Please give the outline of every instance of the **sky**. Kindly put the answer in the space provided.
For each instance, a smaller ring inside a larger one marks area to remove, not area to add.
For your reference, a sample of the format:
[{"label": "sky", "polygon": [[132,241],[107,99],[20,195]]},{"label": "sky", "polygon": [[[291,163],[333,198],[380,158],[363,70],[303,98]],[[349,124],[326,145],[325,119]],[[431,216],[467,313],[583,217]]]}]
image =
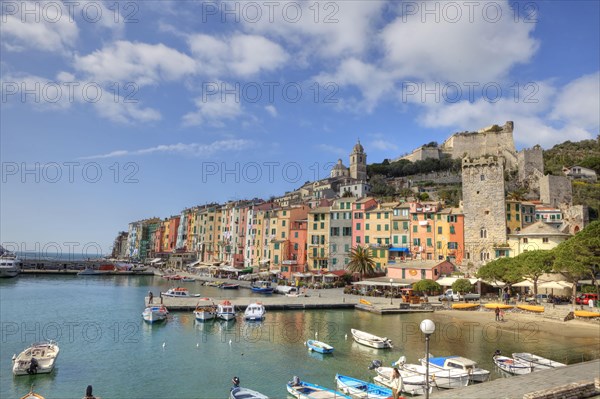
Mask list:
[{"label": "sky", "polygon": [[544,149],[567,140],[575,141],[597,137],[600,124],[600,3],[596,1],[316,1],[54,1],[2,1],[0,32],[0,152],[2,171],[0,198],[0,244],[20,251],[109,253],[117,231],[126,230],[129,222],[149,217],[168,217],[194,205],[284,194],[308,181],[325,177],[339,157],[348,166],[350,149],[360,139],[370,163],[398,157],[429,141],[443,142],[450,134],[515,121],[514,139],[518,149],[540,144]]}]

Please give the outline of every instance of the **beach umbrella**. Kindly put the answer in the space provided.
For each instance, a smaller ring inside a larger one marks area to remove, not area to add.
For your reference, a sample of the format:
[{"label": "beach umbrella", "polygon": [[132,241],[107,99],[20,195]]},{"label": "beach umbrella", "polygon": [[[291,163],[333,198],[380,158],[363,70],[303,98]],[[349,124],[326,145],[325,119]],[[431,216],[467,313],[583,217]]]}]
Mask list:
[{"label": "beach umbrella", "polygon": [[538,286],[539,288],[550,289],[568,289],[573,288],[571,284],[565,281],[549,281],[551,282],[546,282],[541,284]]},{"label": "beach umbrella", "polygon": [[[527,287],[532,288],[534,285],[533,281],[529,280],[531,279],[527,279],[525,280],[515,284],[512,284],[512,287]],[[538,286],[539,288],[539,285]]]}]

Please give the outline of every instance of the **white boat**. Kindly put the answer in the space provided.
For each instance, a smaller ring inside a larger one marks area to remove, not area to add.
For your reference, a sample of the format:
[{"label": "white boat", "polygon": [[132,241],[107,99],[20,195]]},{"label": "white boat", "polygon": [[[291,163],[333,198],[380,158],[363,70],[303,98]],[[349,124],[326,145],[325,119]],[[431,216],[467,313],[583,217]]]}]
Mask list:
[{"label": "white boat", "polygon": [[533,371],[537,371],[546,369],[550,369],[560,367],[565,367],[566,364],[554,361],[534,354],[528,353],[513,353],[512,356],[515,359],[528,364],[533,368]]},{"label": "white boat", "polygon": [[217,318],[219,318],[227,321],[235,319],[235,311],[234,307],[231,303],[231,302],[226,300],[217,305]]},{"label": "white boat", "polygon": [[534,368],[527,363],[515,359],[500,355],[494,355],[493,360],[497,367],[506,372],[510,374],[519,375],[532,373],[533,369]]},{"label": "white boat", "polygon": [[55,342],[51,341],[49,342],[41,343],[37,343],[26,349],[17,356],[13,356],[13,375],[26,375],[46,373],[50,373],[54,369],[55,363],[59,353],[59,347]]},{"label": "white boat", "polygon": [[165,306],[161,305],[147,307],[142,314],[143,319],[148,322],[151,323],[164,320],[166,319],[169,312]]},{"label": "white boat", "polygon": [[148,266],[146,266],[142,264],[135,264],[137,265],[133,265],[130,270],[133,272],[144,272],[148,270]]},{"label": "white boat", "polygon": [[[399,370],[401,377],[401,391],[410,394],[414,396],[419,395],[424,395],[427,387],[426,380],[424,375],[414,373],[404,370]],[[392,375],[393,369],[392,367],[377,367],[376,371],[378,375],[374,377],[374,381],[378,384],[389,388],[393,387]],[[430,388],[430,393],[434,385],[430,378]]]},{"label": "white boat", "polygon": [[16,277],[19,273],[23,263],[19,259],[12,255],[8,254],[3,254],[5,255],[0,256],[0,278],[7,278]]},{"label": "white boat", "polygon": [[28,393],[20,398],[21,399],[45,399],[43,396],[34,392],[33,391],[33,386],[32,386],[29,393]]},{"label": "white boat", "polygon": [[378,349],[393,348],[392,341],[386,337],[382,338],[369,333],[354,329],[351,329],[352,336],[356,342],[364,345]]},{"label": "white boat", "polygon": [[[430,367],[429,374],[432,379],[430,385],[440,388],[451,389],[463,387],[468,385],[470,380],[469,374],[461,370],[453,369],[441,369],[435,370]],[[405,364],[401,362],[395,363],[401,372],[404,371],[416,374],[420,374],[424,379],[427,374],[426,366],[414,364]]]},{"label": "white boat", "polygon": [[244,313],[244,319],[250,321],[260,321],[264,319],[266,311],[264,305],[258,301],[257,303],[253,303],[249,304]]},{"label": "white boat", "polygon": [[490,371],[478,367],[477,363],[472,360],[458,356],[434,357],[430,357],[427,359],[420,359],[421,364],[424,366],[429,362],[430,370],[461,370],[469,375],[471,381],[478,382],[482,382],[487,381],[490,377]]},{"label": "white boat", "polygon": [[176,288],[172,288],[162,293],[163,296],[172,297],[185,298],[198,297],[201,295],[197,294],[190,294],[187,288],[177,287]]},{"label": "white boat", "polygon": [[194,312],[195,319],[199,321],[205,321],[210,320],[215,318],[217,313],[217,307],[215,303],[209,298],[201,298],[198,303]]},{"label": "white boat", "polygon": [[231,390],[230,395],[230,399],[269,399],[267,396],[255,391],[245,388],[240,387],[236,387]]}]

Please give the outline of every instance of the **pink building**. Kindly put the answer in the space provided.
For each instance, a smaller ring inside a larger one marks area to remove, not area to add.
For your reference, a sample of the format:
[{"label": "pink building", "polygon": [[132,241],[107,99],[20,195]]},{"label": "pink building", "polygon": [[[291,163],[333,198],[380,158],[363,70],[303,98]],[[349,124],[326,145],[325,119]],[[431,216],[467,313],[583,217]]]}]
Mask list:
[{"label": "pink building", "polygon": [[402,280],[410,283],[426,279],[437,281],[442,275],[450,275],[455,269],[455,265],[448,261],[424,260],[414,260],[416,261],[402,262],[388,266],[387,277]]},{"label": "pink building", "polygon": [[[352,236],[351,247],[361,246],[365,246],[365,211],[369,210],[377,206],[377,201],[373,198],[367,197],[351,204],[351,210],[347,210],[352,213]],[[342,213],[344,208],[339,208]]]}]

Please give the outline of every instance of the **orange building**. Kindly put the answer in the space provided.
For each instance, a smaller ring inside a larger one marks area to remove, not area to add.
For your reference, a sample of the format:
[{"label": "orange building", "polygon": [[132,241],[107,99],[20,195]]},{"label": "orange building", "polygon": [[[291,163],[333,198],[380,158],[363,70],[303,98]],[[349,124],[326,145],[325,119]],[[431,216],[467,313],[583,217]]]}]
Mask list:
[{"label": "orange building", "polygon": [[435,215],[440,208],[440,204],[433,202],[422,203],[414,202],[410,204],[410,217],[411,247],[411,252],[416,259],[431,260],[436,259],[435,254]]}]

